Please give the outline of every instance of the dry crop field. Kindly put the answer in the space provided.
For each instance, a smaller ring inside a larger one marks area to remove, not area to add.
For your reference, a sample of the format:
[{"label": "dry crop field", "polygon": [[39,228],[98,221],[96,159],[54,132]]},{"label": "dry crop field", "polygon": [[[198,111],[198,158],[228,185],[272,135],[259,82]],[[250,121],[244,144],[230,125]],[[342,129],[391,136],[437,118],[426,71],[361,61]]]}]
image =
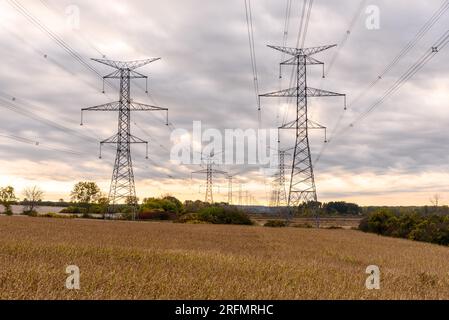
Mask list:
[{"label": "dry crop field", "polygon": [[[291,228],[274,229],[255,226],[184,225],[180,224],[56,219],[0,216],[0,299],[380,299],[429,299],[434,298],[449,299],[449,248],[398,239],[385,238],[352,230],[322,230]],[[81,271],[81,290],[73,291],[65,289],[66,265],[78,265]],[[381,268],[381,290],[369,290],[365,289],[366,267],[373,264]]]}]

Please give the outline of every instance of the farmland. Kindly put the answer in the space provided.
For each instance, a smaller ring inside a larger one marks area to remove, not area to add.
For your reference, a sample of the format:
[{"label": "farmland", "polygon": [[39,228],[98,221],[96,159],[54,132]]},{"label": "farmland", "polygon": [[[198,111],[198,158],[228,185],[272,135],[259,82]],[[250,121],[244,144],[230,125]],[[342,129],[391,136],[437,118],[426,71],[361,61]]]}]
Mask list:
[{"label": "farmland", "polygon": [[[0,216],[0,299],[449,299],[449,248],[435,245],[383,237],[352,230],[326,230],[291,228],[267,228],[256,226],[191,225],[170,223],[83,220],[79,219],[56,219]],[[78,265],[81,271],[81,290],[72,291],[65,288],[66,265]],[[379,265],[381,272],[381,290],[366,290],[366,266]]]}]

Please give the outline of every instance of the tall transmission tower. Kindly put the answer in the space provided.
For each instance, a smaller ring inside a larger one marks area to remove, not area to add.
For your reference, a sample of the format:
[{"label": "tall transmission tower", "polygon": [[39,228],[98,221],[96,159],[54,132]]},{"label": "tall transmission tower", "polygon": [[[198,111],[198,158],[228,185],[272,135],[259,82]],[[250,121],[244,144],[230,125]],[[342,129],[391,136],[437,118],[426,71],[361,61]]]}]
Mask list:
[{"label": "tall transmission tower", "polygon": [[292,56],[292,57],[280,63],[280,68],[285,65],[295,66],[296,72],[296,87],[260,95],[260,97],[289,97],[296,98],[296,116],[294,120],[284,124],[280,129],[293,129],[296,133],[292,165],[288,198],[287,202],[288,206],[298,206],[302,203],[313,202],[317,201],[316,187],[310,150],[309,137],[309,130],[314,129],[324,129],[326,128],[310,120],[308,116],[308,98],[317,97],[322,97],[341,96],[345,97],[345,110],[346,108],[346,95],[319,89],[312,88],[307,86],[307,65],[323,65],[323,77],[324,75],[324,63],[313,58],[312,56],[325,50],[335,47],[335,45],[328,46],[305,48],[294,48],[275,46],[268,46],[268,47]]},{"label": "tall transmission tower", "polygon": [[229,174],[227,178],[228,180],[228,204],[231,205],[233,204],[233,177],[235,176],[230,175]]},{"label": "tall transmission tower", "polygon": [[101,59],[91,59],[97,62],[101,63],[116,69],[115,71],[104,77],[104,79],[120,79],[120,96],[119,101],[93,107],[81,109],[81,125],[83,125],[83,111],[118,111],[118,132],[113,136],[105,140],[100,142],[100,158],[102,157],[101,153],[101,149],[104,144],[112,144],[116,145],[116,157],[112,177],[109,195],[110,212],[115,214],[115,206],[124,201],[136,208],[137,204],[135,185],[131,155],[131,144],[146,144],[146,158],[148,158],[148,142],[141,139],[131,134],[131,111],[165,111],[168,124],[168,109],[135,102],[131,99],[131,79],[144,79],[148,82],[148,77],[134,70],[144,66],[160,59],[159,57],[150,59],[126,62]]},{"label": "tall transmission tower", "polygon": [[212,204],[214,203],[213,194],[213,180],[214,174],[221,174],[227,176],[228,176],[228,173],[224,171],[218,170],[213,168],[214,164],[213,159],[214,155],[212,153],[211,156],[207,159],[206,160],[206,169],[201,170],[192,172],[191,174],[206,174],[206,185],[205,202],[208,203]]},{"label": "tall transmission tower", "polygon": [[286,182],[285,173],[285,157],[288,153],[284,150],[279,150],[278,154],[279,158],[279,168],[278,177],[276,181],[278,190],[277,191],[277,200],[276,205],[277,207],[282,206],[286,206],[287,204]]}]

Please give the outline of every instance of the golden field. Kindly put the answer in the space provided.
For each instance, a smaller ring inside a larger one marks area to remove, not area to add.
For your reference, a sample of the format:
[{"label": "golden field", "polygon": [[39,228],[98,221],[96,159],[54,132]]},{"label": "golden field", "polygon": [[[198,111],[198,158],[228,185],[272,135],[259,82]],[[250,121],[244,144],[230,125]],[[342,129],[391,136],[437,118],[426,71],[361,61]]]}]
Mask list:
[{"label": "golden field", "polygon": [[[385,238],[352,230],[324,230],[289,228],[274,229],[254,226],[185,225],[181,224],[84,220],[80,219],[56,219],[0,216],[0,299],[449,299],[449,248],[399,239]],[[65,289],[66,265],[78,265],[81,271],[81,290],[73,291]],[[373,264],[381,268],[381,290],[372,291],[365,288],[366,267]]]}]

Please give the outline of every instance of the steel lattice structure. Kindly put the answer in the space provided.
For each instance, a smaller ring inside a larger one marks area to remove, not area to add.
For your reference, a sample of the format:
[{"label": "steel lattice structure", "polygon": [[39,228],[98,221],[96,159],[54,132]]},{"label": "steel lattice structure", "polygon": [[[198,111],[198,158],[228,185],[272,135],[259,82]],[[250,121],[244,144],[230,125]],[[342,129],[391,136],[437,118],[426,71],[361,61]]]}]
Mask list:
[{"label": "steel lattice structure", "polygon": [[158,58],[127,62],[99,59],[91,59],[98,62],[117,69],[103,78],[106,79],[120,79],[120,97],[119,101],[93,107],[82,109],[81,118],[81,124],[83,124],[83,111],[118,111],[118,130],[116,134],[100,143],[100,158],[102,157],[101,148],[104,144],[112,144],[116,145],[116,157],[112,177],[109,195],[110,210],[111,214],[115,212],[115,206],[124,201],[136,208],[137,202],[134,177],[131,154],[131,144],[146,144],[146,157],[148,160],[148,142],[141,139],[131,134],[131,111],[165,111],[167,116],[167,124],[168,122],[168,109],[135,102],[131,99],[131,79],[149,79],[144,75],[133,70],[161,59]]},{"label": "steel lattice structure", "polygon": [[282,150],[279,150],[279,172],[278,174],[279,176],[277,180],[277,186],[278,188],[276,206],[278,207],[287,205],[287,196],[286,189],[285,184],[286,186],[285,171],[285,156],[287,155],[286,151]]},{"label": "steel lattice structure", "polygon": [[214,203],[213,194],[213,180],[214,174],[220,174],[225,176],[229,178],[228,173],[224,171],[218,170],[213,168],[214,164],[213,159],[214,156],[211,153],[211,155],[206,161],[206,169],[201,170],[192,172],[191,174],[206,174],[206,181],[207,179],[206,185],[205,202],[208,203],[212,204]]},{"label": "steel lattice structure", "polygon": [[316,187],[310,149],[309,136],[309,130],[314,129],[324,129],[326,128],[312,121],[308,118],[308,98],[317,97],[324,97],[341,96],[345,97],[345,106],[346,104],[346,95],[320,89],[311,88],[307,86],[307,65],[324,65],[324,63],[313,58],[311,56],[335,46],[335,45],[326,46],[309,48],[293,48],[274,46],[269,47],[292,56],[287,60],[280,63],[280,67],[287,65],[294,66],[296,70],[296,87],[260,95],[260,97],[289,97],[296,98],[296,116],[294,120],[283,125],[280,129],[291,129],[295,130],[296,138],[293,155],[289,191],[287,204],[289,206],[298,206],[304,203],[317,201]]},{"label": "steel lattice structure", "polygon": [[228,175],[227,180],[228,178],[228,204],[231,205],[233,204],[233,178],[235,178],[231,175]]}]

